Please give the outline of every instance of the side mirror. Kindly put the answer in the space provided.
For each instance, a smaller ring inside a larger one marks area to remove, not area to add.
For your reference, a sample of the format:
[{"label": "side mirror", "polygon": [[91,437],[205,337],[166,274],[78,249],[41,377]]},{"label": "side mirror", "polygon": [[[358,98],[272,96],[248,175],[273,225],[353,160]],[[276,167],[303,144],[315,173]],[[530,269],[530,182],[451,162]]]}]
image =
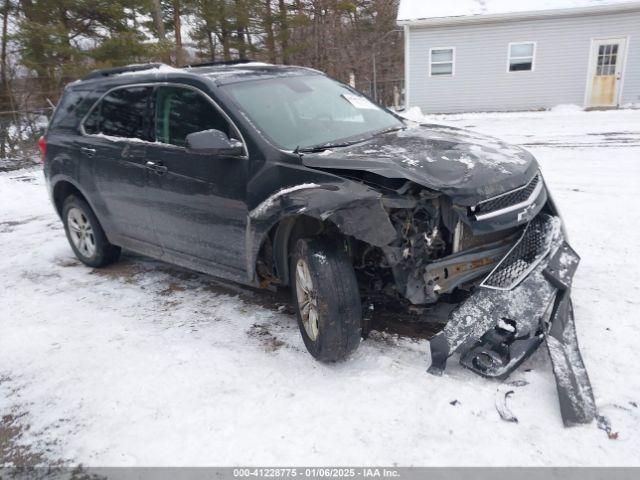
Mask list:
[{"label": "side mirror", "polygon": [[244,154],[243,144],[235,139],[229,139],[225,133],[219,130],[212,129],[203,131],[191,133],[186,138],[186,148],[189,153],[216,155],[240,156]]}]

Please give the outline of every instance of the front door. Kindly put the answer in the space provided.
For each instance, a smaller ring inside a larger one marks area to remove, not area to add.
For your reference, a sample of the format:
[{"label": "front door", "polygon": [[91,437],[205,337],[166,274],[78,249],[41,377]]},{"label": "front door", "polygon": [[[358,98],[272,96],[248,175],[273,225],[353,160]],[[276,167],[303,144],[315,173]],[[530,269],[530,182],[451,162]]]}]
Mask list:
[{"label": "front door", "polygon": [[216,275],[240,281],[246,280],[245,253],[245,232],[247,221],[246,184],[248,161],[247,156],[206,155],[187,152],[185,145],[186,136],[191,133],[212,129],[220,130],[237,139],[239,135],[235,129],[218,110],[209,97],[197,90],[178,86],[162,86],[157,88],[155,100],[155,137],[156,143],[147,147],[146,160],[152,173],[148,191],[154,210],[153,220],[158,239],[167,260]]},{"label": "front door", "polygon": [[613,107],[619,104],[620,89],[623,72],[623,65],[625,57],[626,39],[622,38],[594,40],[592,48],[592,56],[589,86],[589,92],[588,107]]}]

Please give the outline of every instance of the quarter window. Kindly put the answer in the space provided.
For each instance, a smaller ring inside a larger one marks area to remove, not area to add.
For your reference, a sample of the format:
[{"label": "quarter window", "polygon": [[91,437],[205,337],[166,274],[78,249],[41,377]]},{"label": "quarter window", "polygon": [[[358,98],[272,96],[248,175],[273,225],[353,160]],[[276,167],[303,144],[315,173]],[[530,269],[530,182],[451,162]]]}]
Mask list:
[{"label": "quarter window", "polygon": [[84,131],[89,134],[102,134],[115,137],[132,138],[151,141],[151,123],[149,117],[149,103],[151,98],[152,88],[148,87],[134,87],[115,90],[104,97],[91,113],[84,123]]},{"label": "quarter window", "polygon": [[185,146],[187,134],[213,129],[222,131],[230,137],[237,138],[237,135],[233,135],[229,124],[212,103],[200,93],[189,89],[178,87],[160,87],[157,92],[156,101],[156,110],[155,131],[156,141],[177,146]]},{"label": "quarter window", "polygon": [[[79,106],[83,104],[88,92],[80,91],[74,91],[70,90],[65,92],[58,105],[49,126],[49,130],[53,130],[59,127],[71,127],[77,125],[77,122]],[[80,119],[86,112],[86,108],[84,113],[80,115]]]},{"label": "quarter window", "polygon": [[454,74],[455,52],[455,48],[432,48],[430,51],[430,76],[451,76]]},{"label": "quarter window", "polygon": [[534,66],[535,52],[535,42],[526,42],[524,43],[511,43],[509,46],[509,72],[520,71],[532,71]]}]

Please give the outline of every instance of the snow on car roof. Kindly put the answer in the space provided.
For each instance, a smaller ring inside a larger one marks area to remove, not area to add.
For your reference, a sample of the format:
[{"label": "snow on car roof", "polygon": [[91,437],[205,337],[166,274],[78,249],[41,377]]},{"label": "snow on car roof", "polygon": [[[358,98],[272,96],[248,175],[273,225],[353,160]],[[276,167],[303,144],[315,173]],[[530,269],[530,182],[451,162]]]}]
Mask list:
[{"label": "snow on car roof", "polygon": [[610,5],[631,4],[640,4],[638,1],[624,0],[499,0],[459,0],[437,1],[413,0],[401,0],[397,18],[399,22],[415,20],[455,17],[508,14],[541,11],[549,11],[576,8],[601,7]]},{"label": "snow on car roof", "polygon": [[318,74],[322,72],[306,67],[263,63],[259,62],[251,62],[249,63],[241,63],[228,65],[196,66],[192,68],[186,68],[185,71],[196,74],[205,76],[214,80],[219,84],[235,83],[235,82],[267,78],[295,76],[299,75]]}]

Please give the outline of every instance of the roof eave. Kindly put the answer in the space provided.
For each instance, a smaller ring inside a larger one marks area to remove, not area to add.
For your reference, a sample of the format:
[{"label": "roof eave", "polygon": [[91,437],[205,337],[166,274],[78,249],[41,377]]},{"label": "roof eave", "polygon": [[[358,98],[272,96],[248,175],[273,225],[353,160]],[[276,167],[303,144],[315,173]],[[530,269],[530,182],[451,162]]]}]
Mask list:
[{"label": "roof eave", "polygon": [[423,19],[397,20],[398,26],[442,26],[481,23],[491,23],[507,21],[541,19],[557,17],[593,15],[611,13],[615,13],[635,11],[640,11],[640,2],[632,2],[620,4],[606,5],[594,7],[566,8],[567,9],[545,10],[507,13],[493,14],[483,14],[463,16],[430,18]]}]

